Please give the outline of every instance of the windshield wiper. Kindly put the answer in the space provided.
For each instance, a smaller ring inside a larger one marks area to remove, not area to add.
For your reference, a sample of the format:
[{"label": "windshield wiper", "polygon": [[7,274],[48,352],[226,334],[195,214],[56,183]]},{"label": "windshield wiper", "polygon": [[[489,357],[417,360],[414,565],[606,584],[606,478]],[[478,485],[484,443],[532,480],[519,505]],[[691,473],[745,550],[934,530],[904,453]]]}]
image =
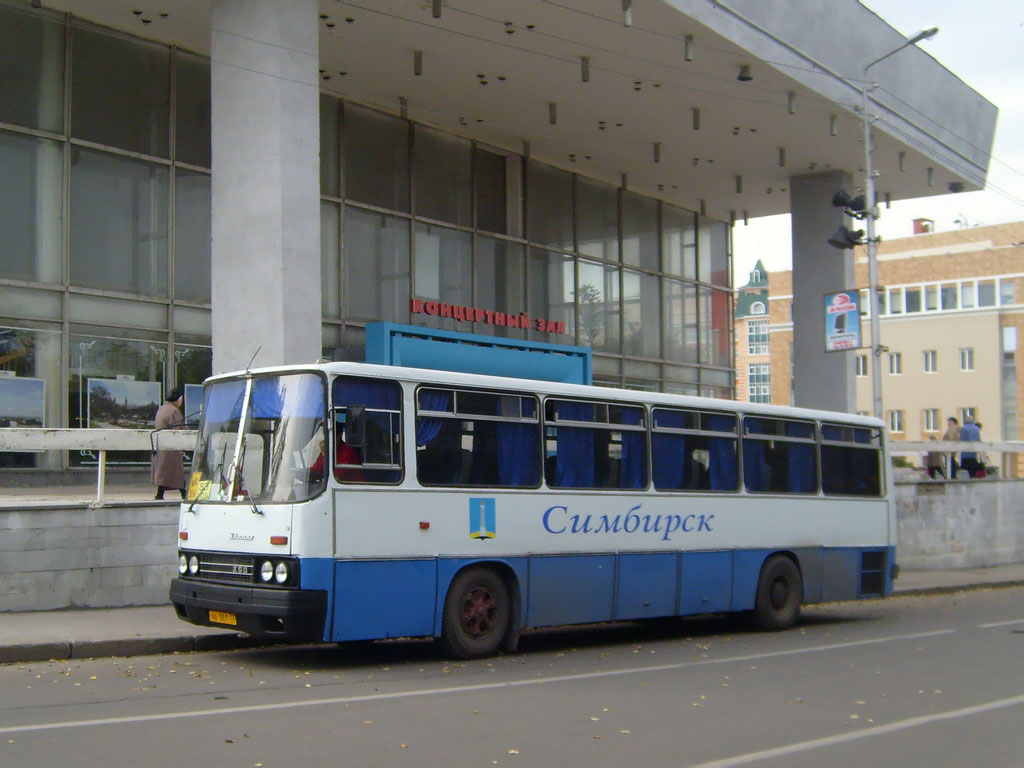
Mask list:
[{"label": "windshield wiper", "polygon": [[246,488],[243,487],[242,489],[246,499],[250,506],[253,514],[262,515],[264,514],[263,511],[258,508],[253,498]]},{"label": "windshield wiper", "polygon": [[241,454],[236,456],[237,462],[236,476],[238,481],[238,485],[249,505],[253,514],[260,515],[264,514],[258,507],[246,486],[243,473],[246,447],[246,439],[243,435],[241,442]]}]

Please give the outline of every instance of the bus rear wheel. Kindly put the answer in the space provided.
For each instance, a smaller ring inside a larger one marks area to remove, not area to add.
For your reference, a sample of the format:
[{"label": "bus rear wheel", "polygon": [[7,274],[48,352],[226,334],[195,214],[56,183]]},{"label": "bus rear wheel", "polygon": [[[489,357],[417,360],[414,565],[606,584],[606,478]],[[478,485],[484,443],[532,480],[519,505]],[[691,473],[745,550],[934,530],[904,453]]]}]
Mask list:
[{"label": "bus rear wheel", "polygon": [[802,578],[795,563],[786,556],[776,555],[768,559],[763,565],[758,583],[753,614],[754,623],[760,628],[771,632],[790,628],[797,622],[803,597]]},{"label": "bus rear wheel", "polygon": [[496,652],[503,640],[509,625],[510,607],[507,588],[499,575],[492,570],[484,568],[471,568],[460,573],[451,583],[445,601],[443,614],[441,642],[443,650],[450,656],[465,659],[489,656]]}]

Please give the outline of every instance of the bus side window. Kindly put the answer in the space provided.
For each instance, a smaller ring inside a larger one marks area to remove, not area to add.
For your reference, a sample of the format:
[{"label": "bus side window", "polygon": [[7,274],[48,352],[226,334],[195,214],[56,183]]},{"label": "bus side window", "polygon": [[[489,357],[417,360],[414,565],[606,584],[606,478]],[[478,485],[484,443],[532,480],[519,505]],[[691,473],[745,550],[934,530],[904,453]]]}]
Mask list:
[{"label": "bus side window", "polygon": [[881,468],[880,433],[868,428],[824,424],[821,429],[822,441],[822,490],[827,495],[881,496]]},{"label": "bus side window", "polygon": [[402,436],[401,387],[396,381],[352,376],[338,376],[332,386],[335,437],[334,456],[334,477],[340,482],[384,483],[391,484],[402,482]]},{"label": "bus side window", "polygon": [[559,488],[620,488],[643,489],[648,485],[648,468],[645,409],[641,405],[602,403],[549,399],[545,406],[546,453],[545,476],[548,486]]},{"label": "bus side window", "polygon": [[540,482],[540,446],[536,398],[532,396],[435,387],[420,387],[417,393],[417,479],[423,485],[440,486],[536,487]]},{"label": "bus side window", "polygon": [[738,478],[736,440],[737,420],[735,415],[655,407],[653,411],[652,463],[655,486],[658,490],[687,490],[729,492],[737,490]]},{"label": "bus side window", "polygon": [[759,493],[815,493],[817,489],[817,469],[814,425],[809,422],[748,416],[744,418],[743,461],[744,484],[748,492]]}]

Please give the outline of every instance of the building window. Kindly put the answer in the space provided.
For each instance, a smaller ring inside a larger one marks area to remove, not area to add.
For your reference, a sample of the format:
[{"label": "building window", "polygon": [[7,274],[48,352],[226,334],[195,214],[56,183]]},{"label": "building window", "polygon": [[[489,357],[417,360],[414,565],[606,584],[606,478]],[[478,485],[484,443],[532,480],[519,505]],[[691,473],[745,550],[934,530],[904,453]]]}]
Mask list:
[{"label": "building window", "polygon": [[937,350],[925,350],[923,353],[923,368],[925,373],[937,373]]},{"label": "building window", "polygon": [[169,173],[166,166],[117,155],[75,147],[71,154],[70,203],[70,278],[72,285],[159,297],[167,296],[167,268]]},{"label": "building window", "polygon": [[905,311],[908,313],[916,313],[922,311],[922,290],[919,286],[905,289]]},{"label": "building window", "polygon": [[903,314],[903,294],[902,289],[898,288],[889,289],[888,296],[888,314]]},{"label": "building window", "polygon": [[890,375],[898,375],[902,374],[902,354],[897,352],[895,353],[888,353],[888,363]]},{"label": "building window", "polygon": [[961,371],[974,371],[974,352],[973,348],[962,348],[959,350],[960,362],[960,367]]},{"label": "building window", "polygon": [[961,424],[966,423],[967,419],[972,419],[977,420],[977,415],[975,407],[960,407],[960,414]]},{"label": "building window", "polygon": [[765,303],[757,301],[752,303],[750,309],[750,313],[756,315],[761,315],[766,314],[766,308]]},{"label": "building window", "polygon": [[904,412],[901,410],[892,410],[888,412],[888,419],[890,432],[896,433],[900,433],[904,432]]},{"label": "building window", "polygon": [[961,308],[972,308],[976,306],[976,298],[977,294],[976,283],[972,282],[961,284]]},{"label": "building window", "polygon": [[760,403],[770,403],[770,365],[766,363],[748,364],[748,398],[749,402]]},{"label": "building window", "polygon": [[982,307],[996,306],[996,282],[992,279],[978,282],[978,305]]},{"label": "building window", "polygon": [[924,429],[925,432],[939,432],[939,420],[938,409],[930,408],[932,409],[924,409],[923,413]]},{"label": "building window", "polygon": [[748,320],[748,354],[753,355],[764,355],[769,353],[769,342],[768,319],[763,320]]},{"label": "building window", "polygon": [[954,310],[958,308],[958,288],[956,284],[943,284],[940,286],[941,306],[941,310]]},{"label": "building window", "polygon": [[856,377],[868,377],[868,356],[865,354],[859,354],[856,358]]},{"label": "building window", "polygon": [[999,306],[1008,306],[1016,303],[1016,296],[1014,279],[1001,279],[999,282]]}]

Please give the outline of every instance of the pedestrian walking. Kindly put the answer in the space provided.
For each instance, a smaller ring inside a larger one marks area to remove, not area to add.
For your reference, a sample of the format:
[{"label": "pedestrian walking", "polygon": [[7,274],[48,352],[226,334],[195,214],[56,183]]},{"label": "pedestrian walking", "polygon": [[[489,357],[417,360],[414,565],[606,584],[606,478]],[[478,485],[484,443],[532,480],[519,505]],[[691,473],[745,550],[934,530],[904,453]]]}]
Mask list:
[{"label": "pedestrian walking", "polygon": [[[186,498],[184,475],[183,457],[181,450],[161,450],[153,452],[151,472],[151,481],[157,488],[155,499],[162,500],[166,490],[179,490],[182,499]],[[184,428],[184,420],[181,409],[183,402],[183,394],[179,388],[173,388],[167,395],[165,402],[158,408],[153,425],[155,430]]]}]

